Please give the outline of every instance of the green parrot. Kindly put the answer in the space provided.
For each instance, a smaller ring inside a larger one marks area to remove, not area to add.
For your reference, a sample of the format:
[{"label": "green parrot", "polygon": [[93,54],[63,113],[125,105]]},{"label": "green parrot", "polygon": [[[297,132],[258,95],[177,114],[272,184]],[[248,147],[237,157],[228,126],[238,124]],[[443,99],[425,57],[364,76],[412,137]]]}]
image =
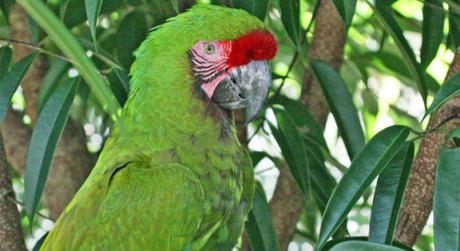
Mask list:
[{"label": "green parrot", "polygon": [[254,179],[252,165],[246,149],[237,140],[231,110],[246,108],[247,121],[254,119],[262,108],[268,94],[271,76],[267,61],[275,56],[277,49],[276,40],[260,20],[241,10],[203,4],[195,6],[153,30],[135,53],[136,59],[131,68],[131,89],[126,103],[119,119],[115,124],[92,173],[59,218],[42,245],[41,250],[52,251],[93,250],[232,250],[242,232],[246,216],[251,208],[254,191]]}]

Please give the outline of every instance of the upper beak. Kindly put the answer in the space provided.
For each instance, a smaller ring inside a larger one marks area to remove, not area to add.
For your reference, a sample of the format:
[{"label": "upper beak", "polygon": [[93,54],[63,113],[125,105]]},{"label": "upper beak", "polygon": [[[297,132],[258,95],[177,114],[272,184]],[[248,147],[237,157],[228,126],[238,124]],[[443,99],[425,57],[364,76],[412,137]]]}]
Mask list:
[{"label": "upper beak", "polygon": [[249,64],[238,67],[232,70],[227,78],[221,81],[218,85],[213,95],[212,100],[220,106],[225,109],[231,110],[235,109],[246,108],[246,119],[245,124],[247,124],[254,119],[255,119],[263,107],[268,94],[271,81],[271,75],[269,66],[267,61],[251,61]]}]

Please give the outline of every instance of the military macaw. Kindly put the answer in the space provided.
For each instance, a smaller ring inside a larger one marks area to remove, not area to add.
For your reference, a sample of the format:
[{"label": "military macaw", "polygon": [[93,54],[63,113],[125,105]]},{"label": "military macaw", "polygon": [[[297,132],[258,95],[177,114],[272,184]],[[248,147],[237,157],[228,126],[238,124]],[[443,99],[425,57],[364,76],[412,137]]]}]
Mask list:
[{"label": "military macaw", "polygon": [[120,117],[113,127],[95,167],[86,181],[59,218],[42,245],[41,250],[52,251],[95,250],[156,250],[160,251],[177,250],[232,250],[242,232],[246,216],[251,208],[255,184],[251,161],[246,149],[237,140],[231,110],[245,108],[248,121],[252,120],[263,107],[271,82],[271,73],[267,62],[275,56],[277,49],[277,42],[261,21],[242,10],[202,4],[195,6],[152,31],[135,53],[136,59],[131,68],[130,92]]}]

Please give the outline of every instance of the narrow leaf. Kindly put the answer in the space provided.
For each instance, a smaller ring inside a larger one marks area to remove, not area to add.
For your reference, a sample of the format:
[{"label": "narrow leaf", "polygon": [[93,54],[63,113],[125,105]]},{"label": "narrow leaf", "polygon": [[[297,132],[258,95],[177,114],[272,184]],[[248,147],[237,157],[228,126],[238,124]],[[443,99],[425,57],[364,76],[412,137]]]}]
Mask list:
[{"label": "narrow leaf", "polygon": [[315,151],[314,147],[305,143],[306,147],[306,157],[309,163],[309,167],[311,179],[311,185],[313,193],[317,199],[319,203],[318,204],[320,211],[323,212],[332,193],[336,185],[336,181],[329,172],[326,167],[322,158],[321,153]]},{"label": "narrow leaf", "polygon": [[404,146],[396,155],[385,170],[383,170],[378,179],[377,185],[372,206],[369,236],[369,241],[379,243],[392,245],[393,240],[393,236],[396,225],[398,219],[399,211],[403,198],[407,182],[410,172],[412,164],[414,152],[414,145],[412,141]]},{"label": "narrow leaf", "polygon": [[379,244],[366,241],[350,240],[352,241],[347,241],[341,242],[329,249],[331,251],[351,251],[349,250],[358,251],[371,251],[369,250],[376,251],[403,251],[405,250],[394,246]]},{"label": "narrow leaf", "polygon": [[359,198],[360,198],[375,178],[389,163],[394,157],[401,147],[409,134],[410,129],[403,126],[392,126],[383,130],[373,137],[365,147],[352,162],[348,171],[342,178],[333,193],[327,205],[321,226],[320,235],[318,243],[318,249],[321,249],[326,242],[335,232]]},{"label": "narrow leaf", "polygon": [[304,105],[297,100],[293,100],[281,95],[279,95],[274,101],[275,104],[279,104],[283,106],[288,113],[295,122],[301,134],[306,135],[314,139],[315,143],[320,145],[326,149],[327,149],[327,144],[325,139],[323,135],[323,131],[316,121],[312,114],[306,109]]},{"label": "narrow leaf", "polygon": [[453,44],[453,47],[456,48],[460,45],[460,17],[452,11],[452,5],[449,5],[449,15],[448,13],[449,19],[449,36],[452,40]]},{"label": "narrow leaf", "polygon": [[16,2],[13,0],[3,0],[1,1],[0,2],[0,8],[6,18],[6,19],[8,22],[10,9],[14,4]]},{"label": "narrow leaf", "polygon": [[350,26],[355,12],[356,6],[356,0],[333,0],[333,2],[342,19],[344,23],[347,28]]},{"label": "narrow leaf", "polygon": [[106,82],[102,77],[93,63],[86,55],[71,32],[54,14],[43,1],[29,0],[16,0],[39,25],[48,35],[48,36],[56,45],[72,62],[89,86],[92,92],[98,100],[104,110],[108,112],[112,120],[116,120],[118,118],[120,110],[120,106],[115,98]]},{"label": "narrow leaf", "polygon": [[120,22],[119,27],[117,31],[116,38],[116,53],[118,61],[120,62],[125,69],[130,69],[131,64],[134,60],[134,56],[133,51],[138,48],[141,42],[145,39],[148,32],[148,28],[147,19],[144,11],[133,11],[126,15]]},{"label": "narrow leaf", "polygon": [[450,132],[449,137],[452,138],[460,138],[460,127],[458,127],[456,128]]},{"label": "narrow leaf", "polygon": [[408,42],[404,36],[403,31],[396,21],[393,15],[393,11],[390,5],[384,2],[386,0],[375,0],[375,5],[369,4],[372,7],[377,18],[382,25],[384,29],[388,32],[395,42],[401,53],[412,77],[417,84],[419,91],[422,95],[423,101],[426,106],[427,87],[424,81],[423,72],[420,66],[417,61],[414,53]]},{"label": "narrow leaf", "polygon": [[268,12],[269,2],[269,0],[231,0],[232,5],[234,8],[238,8],[246,10],[248,12],[253,15],[257,17],[261,20],[264,21]]},{"label": "narrow leaf", "polygon": [[69,80],[55,91],[49,98],[39,116],[33,132],[26,163],[26,169],[24,181],[25,185],[25,209],[30,221],[28,222],[33,222],[33,218],[38,204],[40,200],[48,175],[49,169],[53,154],[59,138],[68,118],[69,111],[75,95],[78,79],[74,78]]},{"label": "narrow leaf", "polygon": [[0,80],[3,78],[9,69],[11,63],[12,57],[12,50],[11,48],[7,46],[4,46],[0,48]]},{"label": "narrow leaf", "polygon": [[305,156],[306,151],[300,134],[297,129],[295,123],[286,111],[278,106],[274,106],[273,109],[278,125],[278,129],[270,123],[270,127],[275,138],[281,149],[282,154],[288,165],[296,181],[304,195],[307,196],[309,189],[309,174],[308,163]]},{"label": "narrow leaf", "polygon": [[107,77],[110,84],[111,89],[113,93],[117,98],[118,102],[123,106],[126,101],[128,95],[129,89],[126,88],[124,83],[121,81],[125,81],[124,77],[116,73],[116,69],[111,69],[113,70],[109,73]]},{"label": "narrow leaf", "polygon": [[250,152],[251,159],[252,161],[253,167],[257,166],[258,163],[268,155],[264,152],[258,151],[252,151],[254,152]]},{"label": "narrow leaf", "polygon": [[49,232],[48,232],[45,234],[37,240],[32,250],[30,251],[40,251],[40,249],[43,244],[43,243],[47,236],[48,236]]},{"label": "narrow leaf", "polygon": [[56,59],[50,66],[41,84],[39,93],[38,97],[38,101],[39,111],[42,109],[44,104],[49,97],[56,88],[56,87],[62,82],[58,80],[64,80],[63,77],[67,72],[67,71],[70,66],[68,62],[60,59]]},{"label": "narrow leaf", "polygon": [[458,185],[460,178],[460,170],[459,166],[460,160],[460,148],[456,148],[454,149],[443,149],[438,157],[436,173],[434,200],[434,242],[436,250],[449,251],[453,251],[460,250],[460,186]]},{"label": "narrow leaf", "polygon": [[245,224],[245,228],[247,232],[250,245],[252,250],[269,251],[276,251],[280,250],[276,234],[273,226],[271,214],[268,205],[265,194],[261,185],[257,182],[254,198],[253,206],[251,211],[248,216],[248,220]]},{"label": "narrow leaf", "polygon": [[117,76],[121,83],[126,93],[129,93],[130,86],[129,83],[130,79],[129,78],[129,74],[126,70],[117,68],[114,68],[113,70]]},{"label": "narrow leaf", "polygon": [[12,66],[8,73],[0,80],[0,125],[1,127],[6,112],[10,104],[12,96],[13,96],[21,81],[28,69],[37,54],[33,53],[28,55]]},{"label": "narrow leaf", "polygon": [[457,73],[452,77],[445,82],[441,87],[434,97],[433,101],[427,110],[424,116],[425,119],[428,115],[437,110],[446,102],[451,98],[455,96],[460,93],[460,73]]},{"label": "narrow leaf", "polygon": [[421,60],[421,64],[423,68],[427,68],[436,55],[440,45],[442,43],[444,35],[443,30],[445,17],[442,2],[441,0],[425,0],[423,8],[423,24],[422,41],[422,45],[420,53]]},{"label": "narrow leaf", "polygon": [[85,3],[86,13],[90,29],[93,41],[95,48],[97,48],[96,44],[96,32],[97,20],[102,6],[103,0],[85,0]]},{"label": "narrow leaf", "polygon": [[64,21],[65,15],[66,17],[67,8],[69,4],[70,0],[61,0],[59,4],[61,6],[59,6],[60,8],[59,13],[59,17],[61,21]]},{"label": "narrow leaf", "polygon": [[311,63],[313,70],[320,84],[325,96],[332,113],[338,125],[340,132],[345,144],[349,156],[351,160],[361,151],[365,144],[365,138],[363,130],[360,123],[357,111],[353,103],[352,98],[343,80],[337,72],[328,64],[324,61],[318,60],[313,60]]},{"label": "narrow leaf", "polygon": [[300,29],[300,18],[299,20],[300,13],[299,0],[283,0],[278,3],[280,9],[281,15],[281,20],[290,38],[298,50],[300,47],[301,40]]}]

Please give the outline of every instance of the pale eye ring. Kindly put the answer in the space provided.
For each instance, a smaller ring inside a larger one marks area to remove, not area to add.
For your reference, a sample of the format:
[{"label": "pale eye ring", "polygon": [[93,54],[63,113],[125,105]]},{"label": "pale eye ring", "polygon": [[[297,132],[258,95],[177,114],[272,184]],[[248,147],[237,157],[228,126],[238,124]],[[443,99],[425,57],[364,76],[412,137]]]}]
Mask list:
[{"label": "pale eye ring", "polygon": [[213,54],[215,52],[215,48],[212,44],[206,43],[205,42],[203,49],[204,47],[204,52],[207,54]]}]

